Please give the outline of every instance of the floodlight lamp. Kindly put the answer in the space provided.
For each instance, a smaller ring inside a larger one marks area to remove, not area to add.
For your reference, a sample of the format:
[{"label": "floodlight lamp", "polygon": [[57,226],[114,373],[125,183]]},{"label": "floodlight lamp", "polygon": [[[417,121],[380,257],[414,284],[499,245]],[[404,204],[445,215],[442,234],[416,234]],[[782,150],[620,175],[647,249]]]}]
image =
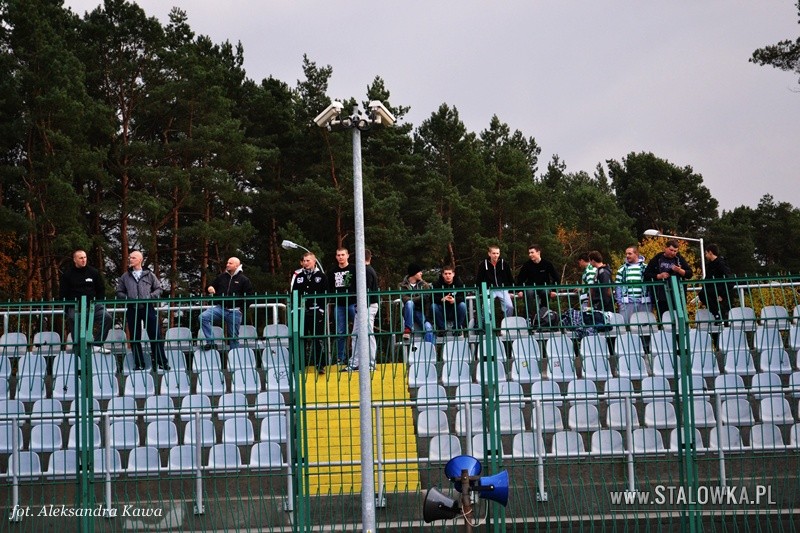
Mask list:
[{"label": "floodlight lamp", "polygon": [[643,232],[644,236],[653,237],[657,237],[661,235],[662,235],[660,231],[655,229],[648,229]]},{"label": "floodlight lamp", "polygon": [[299,245],[289,240],[283,240],[281,244],[281,248],[289,250],[290,249],[298,249]]}]

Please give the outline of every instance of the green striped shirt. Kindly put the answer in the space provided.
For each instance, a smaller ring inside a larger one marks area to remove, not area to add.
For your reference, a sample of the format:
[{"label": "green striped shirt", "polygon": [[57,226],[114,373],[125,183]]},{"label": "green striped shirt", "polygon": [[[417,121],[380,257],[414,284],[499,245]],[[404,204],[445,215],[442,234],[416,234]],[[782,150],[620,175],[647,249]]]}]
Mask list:
[{"label": "green striped shirt", "polygon": [[643,281],[643,277],[645,266],[641,261],[635,264],[624,263],[617,271],[615,282],[619,285],[617,292],[618,299],[623,297],[640,298],[644,295],[644,287],[640,286]]}]

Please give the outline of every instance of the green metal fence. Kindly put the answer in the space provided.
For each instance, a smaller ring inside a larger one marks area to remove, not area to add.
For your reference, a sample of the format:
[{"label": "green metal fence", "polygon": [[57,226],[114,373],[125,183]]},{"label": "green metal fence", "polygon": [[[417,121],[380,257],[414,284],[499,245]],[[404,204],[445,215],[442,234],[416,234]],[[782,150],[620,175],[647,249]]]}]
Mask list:
[{"label": "green metal fence", "polygon": [[[646,312],[625,318],[608,308],[600,325],[580,309],[587,286],[551,286],[534,299],[513,288],[515,316],[504,316],[501,302],[487,287],[461,289],[468,312],[462,325],[454,307],[444,309],[444,322],[432,319],[429,304],[441,301],[445,291],[425,291],[421,304],[428,319],[405,332],[403,292],[383,291],[374,309],[372,395],[374,465],[361,465],[358,374],[337,363],[341,348],[348,364],[356,342],[349,324],[344,335],[336,332],[337,299],[320,297],[321,320],[303,297],[278,295],[248,297],[236,335],[229,324],[217,323],[210,336],[202,334],[201,315],[213,305],[230,306],[230,300],[183,299],[131,302],[78,302],[73,317],[64,301],[0,304],[3,321],[0,355],[0,497],[7,520],[0,521],[0,531],[37,531],[59,527],[83,531],[161,530],[222,531],[269,530],[359,530],[362,467],[374,475],[379,529],[463,528],[463,518],[424,525],[421,502],[430,487],[456,497],[442,470],[448,459],[463,452],[481,460],[484,476],[507,470],[510,480],[508,506],[480,499],[470,520],[490,530],[797,530],[797,455],[800,451],[798,277],[704,281],[669,285],[668,309],[658,315]],[[132,334],[129,325],[146,319],[149,305],[158,317],[157,335]],[[719,317],[697,303],[711,297],[721,303]],[[137,344],[144,354],[145,370],[137,370]],[[165,365],[157,365],[162,347]]]}]

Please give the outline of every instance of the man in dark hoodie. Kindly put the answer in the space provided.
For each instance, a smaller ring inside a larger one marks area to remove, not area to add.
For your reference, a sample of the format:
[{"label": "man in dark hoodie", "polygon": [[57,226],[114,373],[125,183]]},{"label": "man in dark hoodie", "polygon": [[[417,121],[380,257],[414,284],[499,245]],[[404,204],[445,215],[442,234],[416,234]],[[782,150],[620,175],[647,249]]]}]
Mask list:
[{"label": "man in dark hoodie", "polygon": [[[531,244],[528,248],[529,260],[522,265],[516,280],[517,286],[533,286],[557,284],[560,282],[560,277],[553,265],[549,260],[542,258],[542,248],[537,244]],[[527,315],[530,319],[537,316],[541,307],[548,308],[549,298],[557,296],[553,290],[528,290],[518,293],[518,297],[525,296]]]},{"label": "man in dark hoodie", "polygon": [[455,268],[451,265],[443,267],[440,277],[433,285],[433,289],[445,289],[451,292],[438,293],[434,294],[432,307],[435,329],[439,332],[446,330],[447,320],[454,322],[456,330],[464,330],[467,325],[467,309],[463,282],[455,274]]},{"label": "man in dark hoodie", "polygon": [[666,242],[664,251],[653,257],[648,264],[644,273],[644,280],[649,282],[660,281],[661,283],[650,286],[652,297],[655,303],[656,314],[660,318],[664,312],[669,311],[668,302],[671,292],[669,281],[670,277],[677,277],[683,280],[688,280],[692,278],[693,272],[688,263],[678,251],[679,247],[677,240],[671,239]]},{"label": "man in dark hoodie", "polygon": [[490,245],[487,250],[488,257],[479,264],[476,276],[476,284],[479,289],[483,281],[491,291],[492,298],[501,300],[504,313],[506,317],[514,316],[514,304],[510,294],[507,289],[503,291],[503,287],[513,287],[514,281],[510,267],[506,261],[500,257],[500,248],[495,245]]},{"label": "man in dark hoodie", "polygon": [[306,297],[305,301],[304,334],[307,338],[309,357],[306,364],[315,365],[319,374],[325,374],[325,355],[323,341],[326,303],[325,298],[321,296],[326,293],[328,285],[327,277],[319,267],[315,254],[307,251],[303,256],[301,262],[301,268],[294,271],[290,285],[290,291]]},{"label": "man in dark hoodie", "polygon": [[[88,302],[105,299],[105,284],[102,276],[98,270],[88,265],[86,251],[79,249],[74,251],[72,258],[73,266],[67,268],[63,273],[61,278],[60,295],[62,299],[72,302],[78,302],[82,296],[86,296]],[[113,324],[112,317],[106,310],[104,305],[95,303],[93,309],[95,325],[99,325],[102,333],[100,339],[95,340],[95,350],[104,353],[111,353],[102,346]],[[66,314],[69,325],[68,329],[72,332],[74,325],[75,305],[66,305]]]},{"label": "man in dark hoodie", "polygon": [[[733,287],[733,282],[713,282],[705,284],[699,294],[700,301],[702,302],[717,320],[726,318],[730,307],[730,293]],[[732,272],[725,259],[719,255],[719,247],[715,244],[708,244],[705,248],[706,270],[706,279],[717,279],[732,277]]]},{"label": "man in dark hoodie", "polygon": [[[243,299],[227,300],[204,311],[200,315],[201,326],[206,343],[203,347],[204,350],[214,349],[213,337],[213,325],[215,321],[224,321],[227,327],[226,335],[229,339],[228,343],[230,350],[239,346],[238,334],[244,310],[245,303]],[[253,293],[252,285],[249,279],[243,274],[241,262],[238,258],[232,257],[227,260],[225,272],[219,275],[207,289],[208,294],[212,296],[245,296]]]},{"label": "man in dark hoodie", "polygon": [[[135,370],[145,370],[145,365],[141,343],[142,335],[142,323],[143,321],[151,342],[151,353],[154,363],[160,370],[165,371],[170,369],[165,357],[158,316],[152,302],[139,301],[127,305],[126,318],[135,364]],[[118,280],[116,290],[117,298],[132,300],[144,300],[160,298],[162,291],[161,283],[152,271],[143,268],[143,254],[137,250],[133,250],[129,255],[129,268]]]}]

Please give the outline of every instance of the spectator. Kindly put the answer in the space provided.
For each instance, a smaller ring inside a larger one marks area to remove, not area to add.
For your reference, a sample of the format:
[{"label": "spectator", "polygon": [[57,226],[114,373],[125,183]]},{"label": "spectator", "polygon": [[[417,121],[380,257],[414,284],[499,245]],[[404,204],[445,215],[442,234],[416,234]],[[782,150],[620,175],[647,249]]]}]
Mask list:
[{"label": "spectator", "polygon": [[420,326],[424,331],[424,340],[430,342],[435,342],[431,323],[425,318],[424,307],[423,291],[431,289],[431,285],[423,280],[422,268],[418,265],[414,264],[410,264],[407,270],[407,275],[400,284],[400,289],[407,292],[401,296],[403,307],[403,320],[404,324],[403,339],[410,340],[415,324]]},{"label": "spectator", "polygon": [[294,271],[290,285],[290,291],[306,297],[304,301],[304,329],[303,333],[306,339],[306,345],[309,356],[305,364],[315,366],[319,374],[324,374],[326,361],[324,356],[323,337],[325,330],[324,324],[325,316],[325,299],[313,296],[325,294],[328,287],[327,277],[318,266],[316,256],[311,252],[306,252],[303,256],[301,262],[301,268]]},{"label": "spectator", "polygon": [[329,285],[329,292],[335,295],[335,316],[337,340],[337,363],[344,366],[347,362],[346,353],[346,334],[349,330],[348,326],[355,318],[355,302],[353,296],[355,292],[355,266],[349,263],[349,251],[345,248],[338,248],[335,254],[337,265],[329,271],[328,281]]},{"label": "spectator", "polygon": [[488,258],[483,260],[478,266],[476,277],[476,285],[480,288],[481,284],[485,282],[488,288],[499,288],[491,291],[492,298],[501,300],[504,316],[509,317],[514,315],[514,305],[510,293],[502,288],[513,286],[514,282],[512,273],[509,265],[504,259],[500,258],[500,249],[497,245],[492,245],[487,248]]},{"label": "spectator", "polygon": [[625,263],[617,271],[615,281],[617,285],[615,292],[620,314],[624,316],[627,322],[631,315],[636,312],[650,312],[652,308],[650,298],[645,288],[642,284],[645,268],[645,258],[639,254],[638,247],[634,245],[625,249]]},{"label": "spectator", "polygon": [[[87,299],[88,303],[105,298],[105,284],[102,276],[98,269],[87,265],[87,253],[81,249],[77,249],[72,254],[73,265],[69,267],[62,273],[60,291],[61,298],[69,302],[66,306],[67,327],[73,334],[74,341],[77,336],[74,331],[74,317],[76,310],[76,305],[84,295]],[[95,303],[93,308],[94,322],[101,332],[100,339],[94,342],[94,351],[108,354],[111,351],[104,348],[103,343],[113,325],[113,320],[103,304]]]},{"label": "spectator", "polygon": [[596,268],[591,264],[588,253],[582,253],[578,258],[578,266],[582,273],[580,279],[580,283],[588,287],[584,289],[576,289],[576,291],[579,295],[580,306],[582,310],[586,311],[590,308],[589,295],[589,285],[596,283]]},{"label": "spectator", "polygon": [[[730,308],[730,293],[733,289],[733,282],[711,282],[704,285],[699,294],[700,300],[717,320],[726,319]],[[719,255],[719,249],[717,245],[712,243],[705,247],[706,271],[707,279],[718,279],[727,278],[732,276],[732,272],[725,259]]]},{"label": "spectator", "polygon": [[226,324],[229,348],[233,349],[239,346],[238,334],[244,310],[245,302],[242,297],[253,293],[252,285],[249,279],[243,274],[241,262],[238,258],[232,257],[227,260],[225,272],[219,275],[207,289],[208,294],[212,296],[239,296],[240,298],[232,300],[226,300],[200,313],[200,322],[205,341],[204,350],[210,350],[214,348],[214,342],[213,325],[215,321],[222,321]]},{"label": "spectator", "polygon": [[[372,252],[368,249],[365,249],[364,256],[365,265],[366,285],[368,293],[368,315],[367,324],[369,335],[369,347],[370,369],[374,370],[376,365],[377,343],[374,334],[374,323],[379,310],[379,296],[375,293],[379,290],[377,273],[371,265]],[[356,315],[354,319],[354,331],[352,337],[351,356],[348,365],[342,371],[352,372],[358,370],[360,363],[358,356],[357,349],[358,334],[355,330],[358,316],[358,310],[356,305]]]},{"label": "spectator", "polygon": [[117,298],[138,301],[127,304],[126,317],[135,364],[135,370],[144,370],[145,366],[141,342],[143,321],[149,338],[151,342],[151,353],[154,365],[164,371],[170,370],[164,352],[164,348],[158,316],[152,301],[140,301],[159,298],[162,293],[162,284],[152,271],[143,268],[143,254],[137,250],[133,250],[129,255],[129,268],[118,280],[116,290]]},{"label": "spectator", "polygon": [[[605,311],[613,312],[614,308],[613,303],[612,291],[611,287],[590,287],[590,301],[593,310],[598,311],[607,312]],[[591,265],[595,268],[596,274],[596,280],[595,285],[602,284],[612,284],[612,275],[610,267],[604,263],[602,254],[598,251],[592,251],[588,254]]]},{"label": "spectator", "polygon": [[671,292],[669,285],[669,279],[674,276],[684,280],[689,280],[692,276],[692,269],[686,261],[678,251],[678,241],[671,239],[666,242],[664,251],[652,258],[645,269],[644,277],[645,281],[661,281],[662,283],[649,287],[654,301],[656,313],[660,317],[669,310],[668,299]]},{"label": "spectator", "polygon": [[454,322],[456,330],[464,330],[467,326],[467,309],[463,283],[455,274],[455,269],[451,264],[444,267],[439,278],[433,285],[433,289],[444,289],[450,291],[448,292],[434,294],[432,308],[435,327],[438,333],[443,333],[447,328],[448,320]]},{"label": "spectator", "polygon": [[[549,260],[542,258],[541,247],[537,244],[533,244],[528,247],[529,259],[521,267],[516,280],[516,286],[535,286],[555,284],[560,283],[560,277],[553,265]],[[557,297],[554,290],[527,290],[518,293],[518,297],[525,296],[527,314],[528,318],[537,317],[540,308],[549,308],[549,297]]]}]

